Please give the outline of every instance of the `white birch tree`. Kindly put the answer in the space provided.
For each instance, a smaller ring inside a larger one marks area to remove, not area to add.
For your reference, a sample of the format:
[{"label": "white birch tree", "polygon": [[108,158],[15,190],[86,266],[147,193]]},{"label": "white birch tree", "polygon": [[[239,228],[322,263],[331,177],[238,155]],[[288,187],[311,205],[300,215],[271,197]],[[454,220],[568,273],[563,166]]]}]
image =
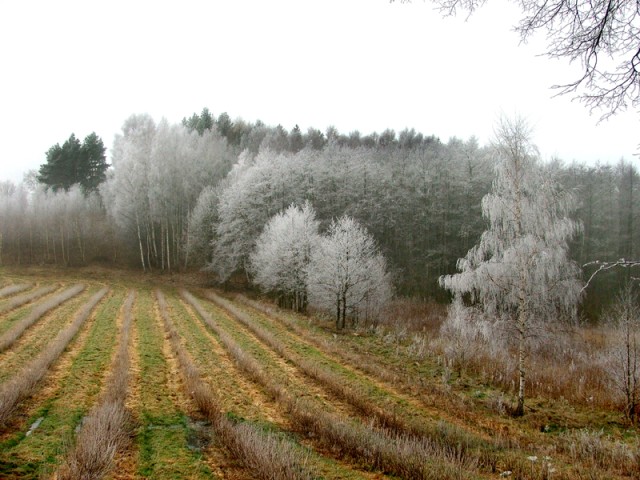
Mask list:
[{"label": "white birch tree", "polygon": [[355,322],[359,317],[370,318],[378,314],[380,310],[392,297],[392,286],[385,259],[379,252],[374,240],[364,227],[348,216],[344,216],[331,222],[327,236],[320,241],[317,248],[313,251],[308,269],[308,288],[310,304],[322,309],[335,312],[337,329],[345,328],[347,316]]},{"label": "white birch tree", "polygon": [[191,264],[201,266],[210,262],[212,249],[211,243],[214,237],[214,231],[217,221],[218,189],[212,186],[207,186],[201,192],[192,211],[190,212],[187,223],[187,231],[185,248],[185,268]]},{"label": "white birch tree", "polygon": [[150,226],[150,209],[148,193],[149,189],[149,169],[151,152],[156,129],[155,123],[149,115],[133,115],[124,122],[121,134],[116,135],[112,151],[113,174],[109,176],[107,181],[101,185],[100,191],[109,215],[114,218],[118,226],[123,230],[134,233],[139,251],[141,265],[144,271],[150,268],[151,243]]},{"label": "white birch tree", "polygon": [[305,311],[307,304],[307,284],[308,268],[312,252],[316,247],[320,239],[318,231],[319,223],[316,219],[315,211],[308,201],[300,208],[293,204],[284,211],[271,218],[256,242],[256,247],[250,258],[251,270],[254,274],[253,282],[259,285],[265,292],[278,292],[281,306],[292,308],[297,311]]},{"label": "white birch tree", "polygon": [[516,338],[519,382],[516,408],[514,414],[520,416],[524,414],[526,372],[530,338],[536,333],[536,328],[564,314],[573,315],[580,296],[579,269],[568,257],[568,242],[579,229],[579,225],[568,216],[575,207],[571,193],[561,192],[551,173],[538,164],[536,148],[531,144],[529,128],[522,119],[512,121],[503,120],[497,130],[494,148],[497,158],[496,175],[491,192],[482,199],[482,212],[489,224],[478,242],[457,265],[461,273],[439,277],[440,285],[457,295],[469,295],[470,300],[480,304],[486,313],[499,321],[494,325],[503,324],[511,338]]}]

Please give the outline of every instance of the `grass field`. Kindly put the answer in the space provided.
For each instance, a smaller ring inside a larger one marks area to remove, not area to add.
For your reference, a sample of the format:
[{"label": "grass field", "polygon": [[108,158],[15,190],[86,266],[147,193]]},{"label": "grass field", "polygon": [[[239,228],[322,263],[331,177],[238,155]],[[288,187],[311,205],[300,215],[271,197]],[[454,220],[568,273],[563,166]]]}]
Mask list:
[{"label": "grass field", "polygon": [[[625,424],[619,411],[544,397],[530,398],[528,415],[514,419],[496,405],[504,396],[472,375],[450,376],[436,354],[412,355],[406,341],[362,331],[336,333],[330,321],[279,310],[271,304],[214,290],[198,276],[159,276],[87,268],[74,270],[0,269],[0,333],[18,331],[0,354],[0,479],[80,478],[80,472],[99,472],[85,478],[222,479],[373,479],[390,478],[433,479],[494,478],[547,479],[640,478],[640,460],[637,428]],[[72,287],[77,289],[59,302],[54,299]]]}]

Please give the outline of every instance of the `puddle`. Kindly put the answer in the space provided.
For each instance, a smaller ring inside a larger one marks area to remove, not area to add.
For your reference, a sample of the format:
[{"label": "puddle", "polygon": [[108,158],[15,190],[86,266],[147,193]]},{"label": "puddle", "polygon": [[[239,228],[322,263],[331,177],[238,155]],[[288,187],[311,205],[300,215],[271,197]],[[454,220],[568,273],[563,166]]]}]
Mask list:
[{"label": "puddle", "polygon": [[187,447],[192,451],[200,452],[211,444],[213,433],[210,422],[202,420],[194,420],[188,417],[187,422]]},{"label": "puddle", "polygon": [[44,419],[44,417],[40,417],[33,423],[27,432],[26,435],[27,436],[31,435],[41,424]]}]

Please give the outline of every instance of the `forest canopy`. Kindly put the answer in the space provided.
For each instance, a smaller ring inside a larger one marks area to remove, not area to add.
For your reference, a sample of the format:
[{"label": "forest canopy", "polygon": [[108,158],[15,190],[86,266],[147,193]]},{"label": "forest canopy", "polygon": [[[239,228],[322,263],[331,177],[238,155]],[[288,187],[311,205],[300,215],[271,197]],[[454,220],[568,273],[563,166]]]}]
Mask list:
[{"label": "forest canopy", "polygon": [[[111,169],[99,160],[95,175],[72,177],[86,157],[104,159],[104,145],[94,133],[81,144],[72,134],[68,141],[51,149],[39,176],[45,185],[32,187],[4,182],[0,189],[0,260],[4,263],[42,263],[78,265],[96,261],[135,265],[144,270],[168,272],[187,269],[206,269],[214,280],[225,283],[252,281],[251,257],[267,222],[293,205],[312,205],[320,234],[325,236],[334,220],[347,215],[367,231],[385,260],[396,295],[447,299],[449,294],[438,285],[437,278],[456,272],[456,264],[479,239],[487,224],[482,215],[482,199],[491,190],[497,158],[494,145],[481,146],[475,138],[443,140],[408,129],[363,135],[357,131],[345,134],[330,126],[327,130],[273,127],[259,121],[252,123],[204,110],[176,124],[155,121],[147,115],[133,115],[125,121],[111,148]],[[630,162],[590,165],[551,160],[548,170],[563,191],[575,194],[576,208],[571,217],[583,227],[569,245],[569,257],[578,264],[638,257],[640,222],[638,210],[638,171]],[[630,273],[612,269],[596,276],[583,303],[585,311],[596,312]],[[59,175],[53,166],[64,165],[68,172]],[[586,279],[598,266],[585,267]],[[96,147],[91,155],[84,153],[85,145]]]}]

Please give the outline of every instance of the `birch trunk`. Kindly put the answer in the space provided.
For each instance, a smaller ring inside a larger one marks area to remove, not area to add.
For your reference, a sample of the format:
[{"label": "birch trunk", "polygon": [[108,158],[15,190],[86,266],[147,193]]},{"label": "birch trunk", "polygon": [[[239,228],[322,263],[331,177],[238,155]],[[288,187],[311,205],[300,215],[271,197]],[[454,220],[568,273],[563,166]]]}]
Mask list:
[{"label": "birch trunk", "polygon": [[144,253],[141,235],[139,219],[137,212],[136,215],[136,223],[139,246],[143,271],[146,272],[146,268],[145,264]]}]

